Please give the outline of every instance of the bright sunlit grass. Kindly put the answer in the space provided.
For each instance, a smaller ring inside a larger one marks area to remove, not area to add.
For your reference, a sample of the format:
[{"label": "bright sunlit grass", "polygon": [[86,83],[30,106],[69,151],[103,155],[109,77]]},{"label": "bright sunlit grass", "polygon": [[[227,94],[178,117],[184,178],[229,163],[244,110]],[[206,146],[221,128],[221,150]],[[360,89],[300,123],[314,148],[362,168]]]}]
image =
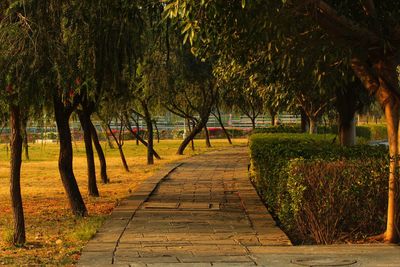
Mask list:
[{"label": "bright sunlit grass", "polygon": [[[150,176],[163,165],[170,162],[185,158],[194,154],[201,153],[229,145],[227,140],[220,140],[212,140],[212,149],[206,148],[204,140],[195,140],[196,149],[193,153],[188,147],[184,156],[177,156],[176,152],[181,140],[162,140],[159,144],[155,143],[155,148],[163,160],[156,160],[153,166],[146,165],[146,150],[144,146],[136,146],[135,141],[127,141],[124,146],[125,155],[130,169],[130,173],[124,171],[117,149],[111,149],[104,143],[102,143],[107,161],[108,173],[111,183],[106,185],[101,184],[99,173],[99,164],[96,157],[96,171],[98,175],[100,198],[87,197],[86,160],[84,146],[82,142],[73,143],[74,153],[74,169],[77,180],[89,212],[89,218],[77,219],[71,215],[66,197],[58,171],[58,144],[29,144],[30,161],[23,161],[21,183],[26,223],[27,239],[26,248],[13,248],[9,244],[12,227],[12,219],[9,196],[9,156],[6,145],[0,144],[0,264],[71,264],[78,258],[80,249],[94,233],[96,229],[100,226],[104,216],[109,214],[118,202],[129,195],[144,180]],[[243,145],[247,143],[247,139],[237,139],[233,141],[235,145]]]}]

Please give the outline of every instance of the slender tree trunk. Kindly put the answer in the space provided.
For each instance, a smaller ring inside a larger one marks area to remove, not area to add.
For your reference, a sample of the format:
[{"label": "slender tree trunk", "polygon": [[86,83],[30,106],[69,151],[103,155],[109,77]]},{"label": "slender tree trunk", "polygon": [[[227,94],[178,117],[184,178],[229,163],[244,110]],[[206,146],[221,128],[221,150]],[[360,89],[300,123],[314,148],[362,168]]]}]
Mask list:
[{"label": "slender tree trunk", "polygon": [[206,118],[204,120],[204,118],[200,120],[190,132],[189,134],[183,141],[179,147],[177,153],[179,155],[183,155],[183,153],[188,144],[194,139],[196,135],[200,133],[206,124],[207,122],[208,117]]},{"label": "slender tree trunk", "polygon": [[150,165],[154,164],[154,160],[153,153],[154,149],[153,148],[154,143],[153,139],[154,135],[152,122],[151,118],[147,117],[146,120],[146,122],[148,135],[147,145],[148,143],[147,150],[147,164]]},{"label": "slender tree trunk", "polygon": [[122,148],[122,145],[118,144],[117,144],[120,155],[123,165],[124,168],[126,172],[130,172],[125,156]]},{"label": "slender tree trunk", "polygon": [[[127,126],[126,128],[130,131],[132,135],[144,145],[147,147],[148,147],[148,144],[141,136],[137,135],[138,134],[134,132],[131,126],[128,121]],[[154,146],[153,148],[153,154],[156,159],[161,160],[161,158],[158,153],[154,150]]]},{"label": "slender tree trunk", "polygon": [[26,160],[29,160],[29,153],[28,138],[27,125],[28,121],[28,117],[26,114],[24,117],[23,115],[22,121],[21,119],[23,134],[23,145],[25,157]]},{"label": "slender tree trunk", "polygon": [[156,131],[157,137],[157,143],[161,142],[160,141],[160,133],[158,128],[157,121],[156,120],[152,121],[154,122],[154,126]]},{"label": "slender tree trunk", "polygon": [[211,145],[209,133],[207,126],[207,123],[204,127],[205,134],[206,140],[206,147],[211,148]]},{"label": "slender tree trunk", "polygon": [[90,125],[91,125],[90,116],[87,111],[77,111],[78,116],[81,124],[84,135],[84,139],[85,147],[87,162],[88,184],[88,192],[89,196],[98,197],[99,193],[97,185],[95,168],[94,155],[92,141],[92,133]]},{"label": "slender tree trunk", "polygon": [[252,126],[252,129],[255,130],[256,128],[256,118],[254,117],[250,117]]},{"label": "slender tree trunk", "polygon": [[272,126],[276,126],[276,118],[277,112],[276,112],[271,108],[270,110],[269,108],[269,112],[271,117],[271,124]]},{"label": "slender tree trunk", "polygon": [[82,197],[77,183],[74,175],[73,168],[73,152],[71,138],[71,133],[69,124],[69,120],[71,113],[70,111],[65,111],[64,105],[59,98],[55,97],[54,102],[55,116],[59,138],[60,151],[59,154],[59,161],[58,163],[60,175],[68,198],[71,209],[73,214],[77,216],[87,216],[87,210]]},{"label": "slender tree trunk", "polygon": [[107,127],[103,125],[102,126],[102,127],[105,133],[105,138],[106,136],[107,143],[110,148],[110,149],[114,149],[114,146],[107,132]]},{"label": "slender tree trunk", "polygon": [[[122,143],[118,139],[112,131],[112,130],[109,124],[107,126],[117,145],[123,166],[125,170],[125,171],[130,172],[125,156],[122,147],[123,147]],[[122,131],[122,130],[123,129],[119,130]],[[120,133],[121,135],[121,132]]]},{"label": "slender tree trunk", "polygon": [[308,117],[304,110],[301,107],[300,111],[301,115],[301,132],[304,133],[308,133],[309,131],[310,122]]},{"label": "slender tree trunk", "polygon": [[101,179],[103,184],[105,184],[109,183],[109,178],[107,174],[107,166],[105,156],[102,147],[100,143],[96,129],[91,120],[90,122],[90,126],[92,138],[93,142],[97,152],[98,157],[100,162],[101,174]]},{"label": "slender tree trunk", "polygon": [[[188,120],[188,124],[189,132],[193,131],[191,130],[194,129],[195,125],[195,124],[194,120],[192,123],[194,124],[192,126],[190,120]],[[195,151],[194,137],[192,138],[190,144],[191,142],[191,150],[194,151]]]},{"label": "slender tree trunk", "polygon": [[214,112],[215,119],[216,118],[220,125],[230,145],[231,144],[232,144],[231,138],[229,134],[224,126],[224,124],[223,124],[220,112],[218,105],[216,106],[217,112],[217,116]]},{"label": "slender tree trunk", "polygon": [[25,225],[23,208],[20,184],[20,175],[22,160],[22,148],[23,140],[21,132],[20,110],[19,106],[11,105],[10,110],[11,145],[10,178],[10,190],[12,207],[14,220],[14,224],[13,243],[16,245],[22,245],[26,242],[25,233]]},{"label": "slender tree trunk", "polygon": [[135,135],[136,141],[136,145],[139,145],[139,140],[138,136],[140,136],[140,129],[139,120],[139,116],[137,116],[137,118],[135,122],[136,128],[136,137]]}]

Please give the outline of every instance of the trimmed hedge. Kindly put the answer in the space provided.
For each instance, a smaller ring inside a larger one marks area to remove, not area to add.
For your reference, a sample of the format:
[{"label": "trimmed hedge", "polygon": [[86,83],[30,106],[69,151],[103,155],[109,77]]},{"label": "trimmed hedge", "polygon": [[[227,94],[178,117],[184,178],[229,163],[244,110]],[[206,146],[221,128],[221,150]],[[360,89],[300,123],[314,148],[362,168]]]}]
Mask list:
[{"label": "trimmed hedge", "polygon": [[357,239],[383,231],[385,219],[387,198],[388,154],[387,147],[377,146],[360,145],[348,148],[331,143],[335,135],[275,134],[254,134],[250,138],[252,181],[273,215],[278,219],[284,229],[295,243],[311,243],[326,244]]}]

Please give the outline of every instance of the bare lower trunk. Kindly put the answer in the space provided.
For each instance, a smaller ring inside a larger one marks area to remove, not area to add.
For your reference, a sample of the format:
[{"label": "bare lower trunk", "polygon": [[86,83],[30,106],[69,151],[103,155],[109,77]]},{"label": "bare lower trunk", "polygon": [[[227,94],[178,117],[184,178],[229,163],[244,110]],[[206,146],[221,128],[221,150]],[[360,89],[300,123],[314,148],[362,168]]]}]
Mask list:
[{"label": "bare lower trunk", "polygon": [[230,145],[231,144],[232,144],[231,138],[229,134],[224,126],[220,113],[218,106],[217,109],[217,113],[218,115],[213,114],[219,123]]},{"label": "bare lower trunk", "polygon": [[90,126],[92,138],[94,145],[96,149],[97,153],[100,163],[101,173],[101,177],[102,183],[106,184],[109,183],[109,179],[107,173],[107,166],[106,161],[102,147],[100,143],[96,129],[91,120],[90,122]]},{"label": "bare lower trunk", "polygon": [[210,148],[211,146],[210,138],[209,133],[207,126],[206,124],[204,128],[206,139],[206,147]]},{"label": "bare lower trunk", "polygon": [[312,134],[316,134],[318,129],[317,130],[318,126],[318,122],[316,118],[311,118],[310,116],[309,121],[309,133]]},{"label": "bare lower trunk", "polygon": [[125,156],[122,148],[122,145],[116,144],[118,145],[118,149],[120,154],[121,160],[123,164],[123,168],[124,166],[125,171],[130,172]]},{"label": "bare lower trunk", "polygon": [[148,135],[147,148],[147,164],[150,165],[154,164],[154,160],[153,153],[154,152],[153,145],[153,138],[154,134],[153,131],[153,127],[151,117],[149,120],[148,118],[146,122]]},{"label": "bare lower trunk", "polygon": [[[127,122],[127,127],[128,129],[134,137],[144,145],[147,147],[148,147],[148,144],[141,136],[134,132],[130,124],[128,123]],[[153,148],[153,154],[156,159],[161,160],[161,158],[158,153],[154,150],[154,146]]]},{"label": "bare lower trunk", "polygon": [[25,114],[25,117],[21,119],[23,134],[23,146],[25,157],[26,160],[30,160],[29,155],[28,136],[28,133],[27,128],[28,118]]},{"label": "bare lower trunk", "polygon": [[347,123],[339,123],[339,132],[340,144],[344,146],[351,146],[355,145],[356,141],[356,133],[355,116],[353,116],[352,120],[348,121],[345,122]]},{"label": "bare lower trunk", "polygon": [[124,169],[128,172],[130,171],[128,165],[122,148],[123,146],[123,138],[121,138],[121,136],[122,126],[120,129],[120,138],[118,139],[114,133],[113,133],[110,125],[108,124],[107,126],[110,132],[116,143],[120,154],[121,160],[123,164]]},{"label": "bare lower trunk", "polygon": [[179,147],[177,153],[179,155],[183,155],[183,153],[188,144],[194,139],[196,135],[200,133],[205,126],[207,122],[207,119],[203,119],[198,123],[196,124],[194,128],[190,131],[189,135],[185,138]]},{"label": "bare lower trunk", "polygon": [[85,111],[77,111],[78,116],[83,130],[85,147],[87,162],[88,185],[88,192],[89,196],[98,197],[99,193],[97,185],[95,167],[93,147],[92,143],[92,139],[90,115]]},{"label": "bare lower trunk", "polygon": [[252,129],[255,130],[256,128],[256,118],[251,117],[250,120],[251,118]]},{"label": "bare lower trunk", "polygon": [[306,133],[309,132],[309,119],[307,115],[302,108],[301,110],[300,108],[301,118],[301,131],[302,133]]},{"label": "bare lower trunk", "polygon": [[140,136],[140,130],[139,119],[139,115],[137,115],[136,118],[137,119],[133,122],[135,122],[136,130],[136,135],[137,133],[135,140],[136,138],[136,145],[139,145],[139,141],[138,136]]},{"label": "bare lower trunk", "polygon": [[398,146],[399,144],[398,140],[399,136],[399,105],[392,100],[391,102],[387,104],[384,108],[387,125],[389,143],[390,163],[389,169],[390,169],[389,175],[388,198],[388,204],[387,225],[385,235],[385,242],[395,243],[399,241],[399,218],[398,220],[399,212],[399,172],[398,168],[399,162],[399,150]]},{"label": "bare lower trunk", "polygon": [[73,214],[77,216],[87,216],[87,210],[82,197],[74,175],[73,168],[73,152],[71,138],[71,133],[69,124],[69,120],[71,112],[64,110],[63,104],[59,98],[55,97],[54,104],[57,127],[59,138],[60,151],[59,154],[59,161],[58,163],[60,175],[68,198],[71,209]]},{"label": "bare lower trunk", "polygon": [[11,144],[10,177],[10,190],[12,207],[14,222],[13,244],[18,245],[24,244],[26,240],[25,235],[25,225],[23,208],[20,184],[20,176],[22,160],[22,146],[23,140],[21,132],[20,110],[18,106],[12,105],[11,104],[10,111]]}]

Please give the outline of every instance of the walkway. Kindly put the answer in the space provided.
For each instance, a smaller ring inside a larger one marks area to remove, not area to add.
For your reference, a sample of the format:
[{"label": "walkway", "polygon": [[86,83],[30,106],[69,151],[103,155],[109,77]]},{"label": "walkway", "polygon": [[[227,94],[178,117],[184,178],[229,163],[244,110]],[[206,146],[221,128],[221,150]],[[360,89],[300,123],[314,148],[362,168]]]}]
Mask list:
[{"label": "walkway", "polygon": [[[133,266],[298,266],[400,266],[400,251],[398,246],[380,246],[292,247],[286,235],[279,229],[259,198],[248,179],[247,172],[248,157],[246,148],[236,147],[194,157],[184,161],[181,165],[169,166],[142,184],[134,194],[115,209],[111,217],[84,249],[79,265],[84,266],[104,266],[108,265]],[[374,256],[378,251],[384,261]]]}]

